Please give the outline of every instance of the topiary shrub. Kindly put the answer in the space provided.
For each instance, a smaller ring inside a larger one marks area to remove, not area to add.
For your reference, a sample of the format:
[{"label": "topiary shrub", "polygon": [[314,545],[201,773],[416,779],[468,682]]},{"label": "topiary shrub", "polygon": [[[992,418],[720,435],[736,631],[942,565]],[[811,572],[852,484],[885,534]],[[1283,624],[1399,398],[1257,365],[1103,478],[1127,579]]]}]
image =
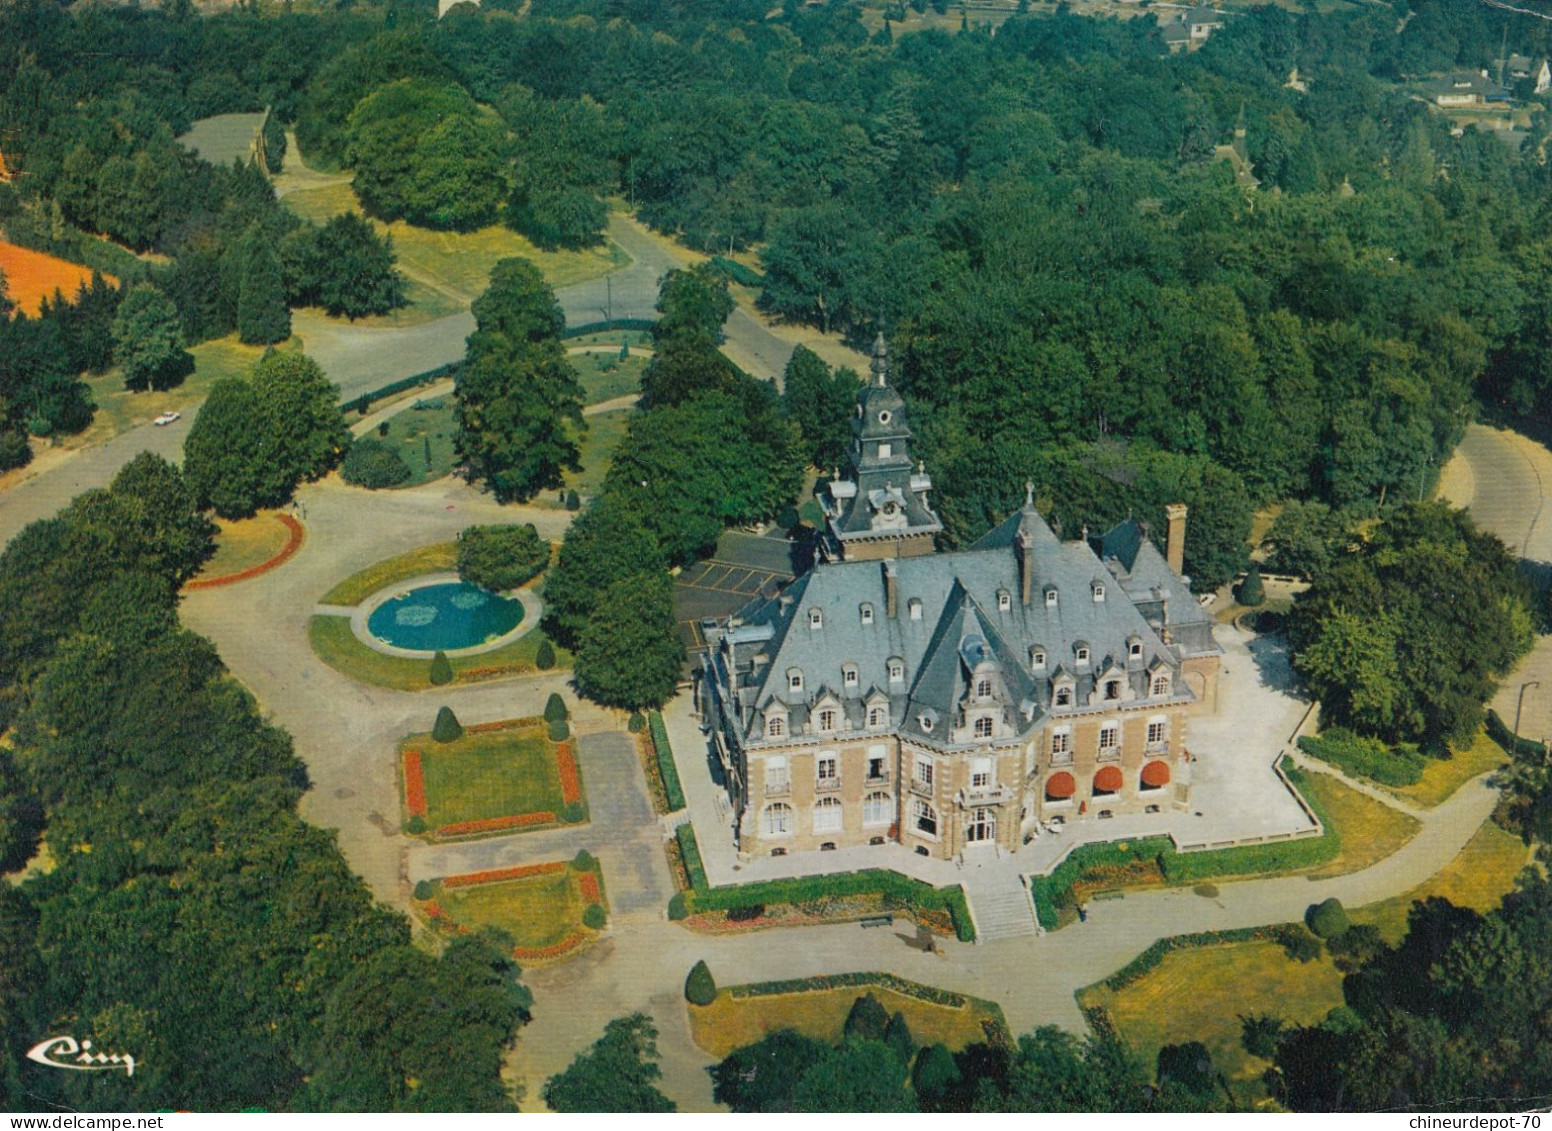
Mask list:
[{"label": "topiary shrub", "polygon": [[1349,920],[1341,901],[1333,897],[1311,906],[1306,912],[1305,921],[1311,932],[1319,939],[1332,939],[1345,933],[1350,927]]},{"label": "topiary shrub", "polygon": [[558,720],[548,723],[548,736],[551,741],[558,742],[566,740],[570,734],[569,723],[564,720]]},{"label": "topiary shrub", "polygon": [[407,482],[411,476],[410,468],[395,448],[373,437],[365,437],[353,441],[341,465],[341,475],[347,482],[371,489],[394,487]]},{"label": "topiary shrub", "polygon": [[430,683],[435,686],[441,686],[452,682],[454,675],[453,669],[444,651],[437,650],[431,662],[428,677]]},{"label": "topiary shrub", "polygon": [[432,731],[432,738],[439,743],[449,743],[463,736],[464,730],[450,707],[444,705],[439,708]]},{"label": "topiary shrub", "polygon": [[550,545],[540,537],[532,524],[508,524],[504,525],[477,525],[464,528],[457,540],[456,566],[460,577],[465,582],[498,592],[517,588],[533,578],[550,563]]},{"label": "topiary shrub", "polygon": [[551,693],[547,700],[542,716],[549,722],[563,721],[569,717],[569,712],[562,697],[557,693]]},{"label": "topiary shrub", "polygon": [[407,821],[404,826],[404,830],[411,835],[418,835],[423,834],[426,830],[426,821],[421,815],[412,815]]},{"label": "topiary shrub", "polygon": [[592,930],[602,930],[606,923],[606,912],[600,904],[592,903],[585,908],[582,919],[584,926]]},{"label": "topiary shrub", "polygon": [[633,734],[639,734],[646,728],[646,718],[639,712],[634,712],[629,716],[628,727],[628,731]]},{"label": "topiary shrub", "polygon": [[389,431],[390,423],[387,419],[380,422],[377,428],[377,433],[379,437],[386,438]]},{"label": "topiary shrub", "polygon": [[870,992],[855,1000],[844,1024],[843,1040],[884,1040],[889,1021],[887,1012],[882,1005]]},{"label": "topiary shrub", "polygon": [[1239,604],[1249,607],[1255,607],[1264,603],[1265,597],[1264,587],[1258,565],[1252,564],[1244,579],[1240,583],[1238,595]]},{"label": "topiary shrub", "polygon": [[564,806],[561,813],[561,818],[564,823],[572,824],[581,823],[586,819],[587,813],[586,806],[581,801],[570,803]]},{"label": "topiary shrub", "polygon": [[687,1001],[696,1006],[707,1006],[713,1003],[717,995],[717,988],[709,968],[704,960],[699,960],[692,968],[687,977],[684,991]]},{"label": "topiary shrub", "polygon": [[422,901],[427,901],[433,898],[436,889],[430,880],[422,880],[415,883],[413,894],[415,900]]},{"label": "topiary shrub", "polygon": [[565,507],[568,511],[575,512],[579,511],[581,507],[580,497],[575,490],[571,490],[566,493]]},{"label": "topiary shrub", "polygon": [[535,656],[535,667],[541,671],[548,671],[555,667],[557,659],[553,644],[546,638],[540,643]]},{"label": "topiary shrub", "polygon": [[670,921],[681,921],[688,917],[689,911],[688,902],[683,891],[674,893],[669,902],[667,912]]},{"label": "topiary shrub", "polygon": [[579,871],[587,871],[592,869],[596,863],[596,859],[587,849],[580,849],[573,858],[572,862],[572,867]]}]

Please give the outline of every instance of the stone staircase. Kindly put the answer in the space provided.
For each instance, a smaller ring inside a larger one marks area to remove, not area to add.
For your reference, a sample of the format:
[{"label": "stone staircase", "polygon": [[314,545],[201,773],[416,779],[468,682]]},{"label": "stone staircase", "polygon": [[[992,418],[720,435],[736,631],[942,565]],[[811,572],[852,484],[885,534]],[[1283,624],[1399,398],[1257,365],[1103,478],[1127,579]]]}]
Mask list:
[{"label": "stone staircase", "polygon": [[966,886],[977,930],[977,941],[982,942],[1021,937],[1033,937],[1039,933],[1028,891],[1016,876],[1007,876],[1005,881],[994,885],[978,883]]}]

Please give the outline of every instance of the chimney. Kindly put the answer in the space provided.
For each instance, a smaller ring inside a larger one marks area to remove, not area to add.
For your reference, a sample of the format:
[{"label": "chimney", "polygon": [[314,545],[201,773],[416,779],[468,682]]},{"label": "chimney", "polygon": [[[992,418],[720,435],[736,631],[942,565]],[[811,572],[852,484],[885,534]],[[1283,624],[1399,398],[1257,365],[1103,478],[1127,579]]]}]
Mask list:
[{"label": "chimney", "polygon": [[883,561],[883,570],[886,600],[886,614],[888,618],[893,619],[897,618],[898,594],[898,572],[896,562],[890,558]]},{"label": "chimney", "polygon": [[1166,557],[1170,569],[1177,575],[1183,575],[1184,542],[1188,509],[1185,504],[1176,503],[1167,505],[1165,509],[1168,524],[1167,528]]},{"label": "chimney", "polygon": [[1026,532],[1022,530],[1015,536],[1014,545],[1018,561],[1022,605],[1027,606],[1031,605],[1034,567],[1031,540]]}]

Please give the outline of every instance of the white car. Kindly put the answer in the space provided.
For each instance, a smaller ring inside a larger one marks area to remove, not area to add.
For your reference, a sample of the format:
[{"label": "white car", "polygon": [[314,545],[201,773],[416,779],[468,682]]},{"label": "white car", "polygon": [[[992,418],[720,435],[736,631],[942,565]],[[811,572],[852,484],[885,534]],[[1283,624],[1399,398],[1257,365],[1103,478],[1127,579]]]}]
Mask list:
[{"label": "white car", "polygon": [[181,419],[181,413],[174,411],[167,411],[159,414],[153,420],[153,424],[157,426],[164,426]]}]

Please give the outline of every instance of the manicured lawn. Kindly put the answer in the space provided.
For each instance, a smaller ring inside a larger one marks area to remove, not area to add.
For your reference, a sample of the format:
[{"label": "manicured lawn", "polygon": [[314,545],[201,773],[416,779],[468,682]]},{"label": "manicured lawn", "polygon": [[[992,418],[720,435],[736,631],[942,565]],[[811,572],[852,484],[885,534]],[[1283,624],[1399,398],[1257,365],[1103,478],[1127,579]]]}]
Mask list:
[{"label": "manicured lawn", "polygon": [[641,376],[649,359],[638,356],[630,356],[623,360],[619,359],[617,349],[606,352],[568,353],[568,359],[577,371],[586,392],[586,404],[596,404],[622,396],[639,393]]},{"label": "manicured lawn", "polygon": [[194,121],[188,133],[179,137],[177,141],[213,165],[229,168],[235,159],[247,162],[264,118],[264,114],[251,112],[216,115]]},{"label": "manicured lawn", "polygon": [[[341,673],[360,681],[396,690],[417,691],[429,688],[429,660],[391,656],[375,651],[355,637],[347,616],[316,615],[309,622],[309,640],[318,657]],[[449,657],[456,683],[469,683],[537,671],[536,654],[546,637],[542,630],[536,627],[514,641],[497,649],[472,655]],[[554,644],[558,669],[568,669],[572,662],[572,653]]]},{"label": "manicured lawn", "polygon": [[1485,729],[1479,729],[1473,742],[1469,747],[1454,752],[1450,759],[1430,759],[1420,780],[1411,786],[1395,789],[1394,792],[1421,807],[1432,808],[1450,797],[1465,782],[1481,774],[1507,764],[1509,758],[1502,748],[1487,735]]},{"label": "manicured lawn", "polygon": [[[581,471],[565,473],[565,490],[575,490],[584,501],[597,495],[612,462],[612,454],[623,438],[635,409],[622,409],[588,416],[586,420],[588,429],[581,443]],[[560,491],[550,492],[539,493],[532,501],[533,505],[555,508],[562,506]]]},{"label": "manicured lawn", "polygon": [[953,1051],[987,1039],[980,1020],[1000,1016],[985,1005],[972,1001],[959,1008],[927,1002],[881,987],[856,987],[734,999],[725,988],[710,1006],[690,1008],[691,1032],[696,1044],[713,1056],[724,1057],[735,1048],[754,1043],[770,1033],[787,1027],[830,1044],[839,1044],[846,1018],[856,999],[871,992],[890,1015],[903,1010],[912,1035],[918,1045],[941,1042]]},{"label": "manicured lawn", "polygon": [[1305,964],[1290,960],[1281,946],[1270,942],[1253,942],[1178,951],[1166,955],[1157,968],[1117,992],[1098,987],[1080,992],[1079,1001],[1084,1007],[1103,1006],[1109,1011],[1121,1034],[1150,1068],[1163,1044],[1202,1040],[1242,1101],[1252,1102],[1266,1096],[1259,1077],[1270,1062],[1249,1055],[1240,1047],[1240,1016],[1266,1012],[1282,1018],[1287,1025],[1315,1023],[1343,1002],[1340,973],[1327,955]]},{"label": "manicured lawn", "polygon": [[1497,906],[1505,894],[1513,890],[1515,879],[1527,863],[1527,848],[1518,838],[1489,821],[1482,826],[1453,861],[1427,882],[1401,896],[1352,911],[1351,918],[1354,922],[1375,924],[1390,943],[1404,936],[1407,916],[1413,902],[1433,896],[1440,896],[1459,906],[1485,911]]},{"label": "manicured lawn", "polygon": [[1324,810],[1340,836],[1341,848],[1337,857],[1319,870],[1318,875],[1331,876],[1358,871],[1392,854],[1419,832],[1421,824],[1411,816],[1354,790],[1329,775],[1310,771],[1304,775],[1304,788]]},{"label": "manicured lawn", "polygon": [[454,401],[451,396],[419,401],[388,419],[388,433],[380,438],[375,430],[367,434],[394,446],[410,468],[411,476],[402,487],[417,486],[450,474],[455,463],[454,436],[456,429]]},{"label": "manicured lawn", "polygon": [[538,948],[553,946],[580,930],[585,905],[574,870],[567,868],[562,871],[510,881],[441,891],[436,899],[448,917],[458,924],[472,928],[493,926],[508,931],[517,947]]},{"label": "manicured lawn", "polygon": [[267,562],[284,548],[290,535],[288,528],[279,521],[274,512],[261,512],[250,519],[232,521],[216,519],[219,530],[216,539],[216,551],[198,575],[204,578],[224,577]]},{"label": "manicured lawn", "polygon": [[568,348],[582,346],[606,346],[618,349],[623,340],[633,347],[652,348],[652,338],[649,331],[641,330],[613,330],[609,331],[584,334],[564,339],[564,343]]},{"label": "manicured lawn", "polygon": [[427,806],[426,823],[432,828],[457,823],[546,811],[558,814],[564,806],[554,750],[541,727],[533,726],[466,735],[448,744],[438,743],[428,734],[409,735],[400,746],[420,751]]},{"label": "manicured lawn", "polygon": [[[613,244],[581,252],[544,252],[514,231],[497,226],[470,233],[439,232],[398,222],[386,225],[373,221],[379,229],[391,233],[401,272],[466,304],[485,291],[492,265],[499,259],[517,256],[533,261],[553,288],[557,288],[594,278],[628,264],[630,258]],[[350,185],[340,183],[289,193],[282,200],[298,214],[320,224],[347,210],[362,211]]]},{"label": "manicured lawn", "polygon": [[335,586],[319,599],[322,604],[353,606],[387,585],[426,574],[454,570],[456,563],[456,541],[447,541],[427,545],[401,555],[386,559],[354,574]]}]

